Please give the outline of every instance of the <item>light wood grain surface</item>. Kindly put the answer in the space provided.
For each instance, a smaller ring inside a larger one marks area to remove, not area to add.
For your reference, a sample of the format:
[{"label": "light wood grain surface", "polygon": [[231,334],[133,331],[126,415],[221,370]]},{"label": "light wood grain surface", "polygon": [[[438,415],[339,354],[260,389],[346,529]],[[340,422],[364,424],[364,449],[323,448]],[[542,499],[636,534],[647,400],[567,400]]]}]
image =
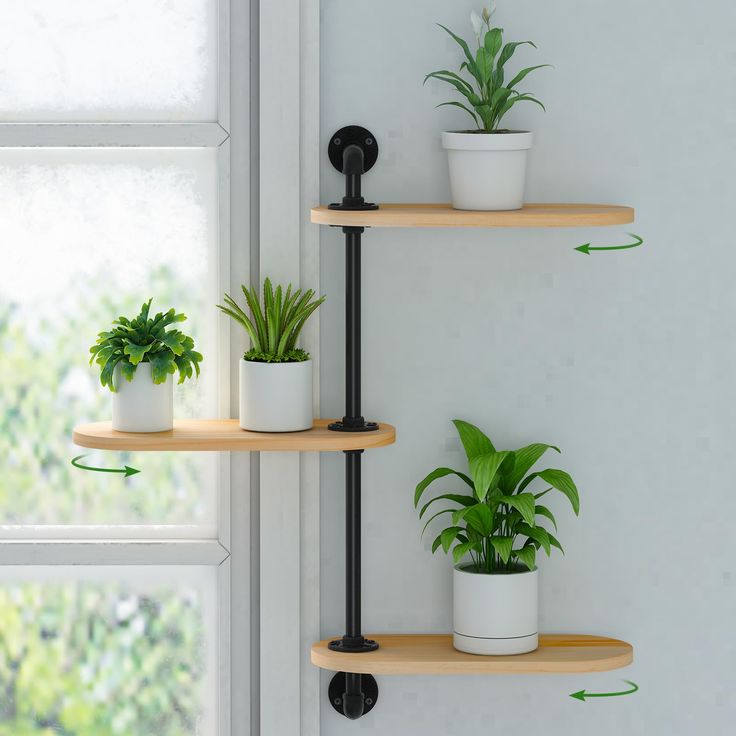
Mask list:
[{"label": "light wood grain surface", "polygon": [[619,640],[596,636],[564,634],[540,635],[540,646],[536,651],[521,655],[481,656],[459,652],[452,647],[452,635],[371,635],[367,637],[379,641],[379,649],[373,652],[354,654],[330,651],[327,646],[331,639],[326,639],[312,646],[311,662],[326,670],[387,675],[426,674],[546,673],[576,673],[604,671],[623,667],[633,662],[633,649],[631,645]]},{"label": "light wood grain surface", "polygon": [[371,211],[351,211],[331,210],[323,206],[311,209],[311,222],[323,225],[414,228],[421,227],[539,228],[564,227],[585,227],[619,225],[634,222],[634,209],[626,206],[595,204],[526,204],[521,210],[497,211],[469,211],[453,209],[449,204],[381,204],[380,209]]},{"label": "light wood grain surface", "polygon": [[240,428],[237,419],[223,420],[174,420],[174,430],[154,433],[128,433],[113,431],[109,422],[81,425],[74,429],[73,440],[78,446],[107,450],[155,451],[337,451],[381,447],[395,442],[395,427],[382,423],[377,431],[359,433],[329,431],[326,426],[335,419],[316,419],[313,429],[302,432],[274,433],[245,431]]}]

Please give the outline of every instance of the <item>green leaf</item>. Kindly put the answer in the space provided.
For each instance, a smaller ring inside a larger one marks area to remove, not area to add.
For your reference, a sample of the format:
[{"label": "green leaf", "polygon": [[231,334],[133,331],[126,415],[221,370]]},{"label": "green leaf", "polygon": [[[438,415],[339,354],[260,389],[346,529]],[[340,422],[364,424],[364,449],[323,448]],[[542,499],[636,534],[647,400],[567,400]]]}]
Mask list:
[{"label": "green leaf", "polygon": [[453,72],[445,70],[439,70],[426,75],[423,84],[426,84],[427,80],[431,78],[434,78],[452,85],[460,92],[466,96],[473,94],[474,91],[470,84],[463,79],[457,74]]},{"label": "green leaf", "polygon": [[436,24],[451,36],[462,49],[466,57],[468,67],[472,74],[475,67],[475,61],[470,51],[468,44],[460,37],[455,34],[442,24]]},{"label": "green leaf", "polygon": [[471,115],[476,125],[480,127],[478,118],[474,112],[467,107],[461,103],[457,101],[449,101],[436,105],[436,107],[449,106],[454,106],[458,107],[462,109]]},{"label": "green leaf", "polygon": [[535,525],[535,500],[533,494],[529,493],[524,493],[516,495],[503,495],[498,500],[518,510],[525,522],[531,526]]},{"label": "green leaf", "polygon": [[483,455],[473,457],[470,461],[470,468],[476,495],[480,501],[485,500],[487,493],[493,489],[497,472],[506,457],[509,453],[506,451],[494,452],[492,451]]},{"label": "green leaf", "polygon": [[580,504],[578,491],[574,482],[570,475],[566,472],[558,469],[547,469],[538,473],[537,476],[554,488],[562,492],[569,500],[576,515],[579,515]]},{"label": "green leaf", "polygon": [[488,105],[481,105],[476,107],[477,112],[480,116],[484,124],[484,130],[491,132],[494,128],[494,114],[492,108]]},{"label": "green leaf", "polygon": [[453,524],[457,523],[454,519],[455,510],[450,508],[446,508],[448,509],[443,509],[435,513],[428,519],[424,525],[420,537],[424,537],[423,536],[430,523],[436,518],[444,514],[451,513],[453,514]]},{"label": "green leaf", "polygon": [[485,85],[489,82],[493,68],[493,56],[487,51],[485,47],[482,46],[478,48],[476,55],[476,65],[480,78],[481,84]]},{"label": "green leaf", "polygon": [[139,345],[129,342],[124,346],[124,354],[128,356],[130,361],[133,365],[139,364],[147,353],[154,347],[154,342],[146,345]]},{"label": "green leaf", "polygon": [[512,537],[506,536],[492,536],[489,540],[494,549],[501,558],[504,563],[507,563],[510,558],[512,551],[513,541]]},{"label": "green leaf", "polygon": [[549,556],[551,549],[551,542],[547,531],[542,527],[533,527],[527,524],[521,524],[516,529],[517,533],[528,537],[541,545],[544,549],[547,555]]},{"label": "green leaf", "polygon": [[482,536],[487,537],[492,533],[493,523],[493,515],[490,509],[483,503],[479,503],[464,510],[463,521],[470,526]]},{"label": "green leaf", "polygon": [[516,459],[513,470],[509,475],[507,479],[507,491],[513,492],[529,470],[542,456],[549,449],[554,449],[559,453],[560,451],[558,447],[541,443],[533,443],[515,451]]},{"label": "green leaf", "polygon": [[535,560],[536,562],[536,548],[532,545],[527,545],[522,548],[514,551],[514,556],[520,560],[531,572],[536,568]]},{"label": "green leaf", "polygon": [[470,506],[476,503],[476,500],[474,496],[464,495],[451,493],[447,493],[436,497],[424,504],[419,514],[419,518],[421,519],[428,508],[431,504],[439,500],[449,500],[464,506]]},{"label": "green leaf", "polygon": [[129,382],[132,381],[136,371],[136,365],[135,365],[128,361],[123,361],[120,363],[121,369],[121,374],[124,379]]},{"label": "green leaf", "polygon": [[496,56],[502,45],[502,30],[499,28],[492,28],[486,32],[484,40],[484,47],[491,56],[492,60]]},{"label": "green leaf", "polygon": [[455,564],[458,564],[476,545],[472,542],[464,542],[457,545],[453,549],[453,559]]},{"label": "green leaf", "polygon": [[151,357],[150,361],[151,365],[151,373],[154,384],[161,384],[165,382],[168,375],[176,373],[176,364],[170,352],[163,352]]},{"label": "green leaf", "polygon": [[504,106],[504,111],[508,111],[513,105],[520,101],[532,101],[546,111],[546,109],[542,103],[531,95],[529,94],[518,94],[518,95],[510,97],[507,101]]},{"label": "green leaf", "polygon": [[463,530],[459,527],[449,527],[442,531],[441,535],[441,542],[443,550],[446,554],[449,551],[450,547],[457,537]]},{"label": "green leaf", "polygon": [[564,556],[564,550],[560,543],[556,538],[556,537],[549,532],[547,532],[548,537],[551,545],[559,549],[563,554]]},{"label": "green leaf", "polygon": [[536,48],[536,45],[530,41],[523,41],[519,42],[510,42],[505,45],[498,60],[498,67],[503,68],[507,61],[511,58],[518,47],[522,45],[530,45]]},{"label": "green leaf", "polygon": [[414,499],[414,506],[417,506],[424,491],[431,483],[440,478],[450,475],[455,475],[459,477],[472,488],[474,487],[473,481],[468,476],[461,472],[445,467],[440,467],[428,474],[416,487]]},{"label": "green leaf", "polygon": [[509,82],[507,86],[509,89],[513,89],[520,82],[530,73],[538,69],[552,66],[549,64],[542,64],[523,69]]},{"label": "green leaf", "polygon": [[433,542],[431,550],[433,554],[435,553],[437,549],[441,546],[441,543],[442,539],[441,534],[438,534],[434,541]]},{"label": "green leaf", "polygon": [[159,339],[161,343],[165,345],[176,355],[181,355],[184,350],[182,343],[185,336],[179,330],[173,330],[163,334]]},{"label": "green leaf", "polygon": [[474,457],[491,452],[495,452],[495,449],[489,438],[477,427],[463,420],[455,419],[453,421],[465,450],[468,461],[472,460]]},{"label": "green leaf", "polygon": [[491,107],[494,108],[498,105],[504,103],[511,93],[512,91],[510,88],[500,87],[493,92],[491,99]]},{"label": "green leaf", "polygon": [[468,507],[463,507],[461,508],[452,510],[452,521],[453,525],[457,525],[464,520],[465,514],[467,513]]},{"label": "green leaf", "polygon": [[545,506],[541,505],[535,505],[535,514],[543,516],[550,520],[553,524],[556,531],[557,530],[557,526],[555,518],[551,511]]}]

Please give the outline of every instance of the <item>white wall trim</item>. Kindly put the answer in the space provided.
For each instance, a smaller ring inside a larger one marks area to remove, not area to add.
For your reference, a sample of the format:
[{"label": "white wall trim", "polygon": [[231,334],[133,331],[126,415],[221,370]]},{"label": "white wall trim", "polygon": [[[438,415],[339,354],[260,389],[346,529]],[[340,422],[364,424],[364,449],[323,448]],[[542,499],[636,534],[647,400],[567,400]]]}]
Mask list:
[{"label": "white wall trim", "polygon": [[[309,224],[309,208],[319,200],[319,0],[287,0],[283,3],[261,3],[259,13],[259,86],[262,91],[259,103],[259,276],[319,290],[319,232]],[[319,637],[319,456],[314,453],[260,453],[260,649],[265,656],[260,657],[260,732],[262,736],[318,736],[320,726],[319,671],[309,663],[309,645]],[[310,320],[302,341],[315,360],[314,406],[319,411],[319,317]]]}]

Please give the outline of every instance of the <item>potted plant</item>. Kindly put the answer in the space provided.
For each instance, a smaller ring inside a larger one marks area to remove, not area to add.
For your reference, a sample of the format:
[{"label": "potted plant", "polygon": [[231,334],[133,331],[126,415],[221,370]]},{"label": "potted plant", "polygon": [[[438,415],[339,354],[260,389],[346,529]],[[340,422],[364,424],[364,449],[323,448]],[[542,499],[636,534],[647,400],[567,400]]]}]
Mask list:
[{"label": "potted plant", "polygon": [[186,316],[172,309],[149,317],[152,298],[141,306],[140,314],[132,320],[122,316],[113,321],[113,329],[99,333],[96,343],[90,348],[91,356],[90,363],[95,362],[101,367],[100,382],[113,392],[112,429],[125,432],[157,432],[173,429],[173,382],[169,377],[178,371],[180,384],[194,374],[199,375],[199,364],[203,359],[201,354],[194,350],[194,340],[170,325],[187,320]]},{"label": "potted plant", "polygon": [[[549,555],[552,547],[562,548],[555,536],[538,522],[547,520],[556,528],[555,516],[538,500],[555,488],[568,498],[576,515],[580,512],[578,492],[570,475],[558,468],[529,472],[546,451],[559,449],[550,445],[535,443],[514,451],[497,451],[488,437],[476,426],[460,420],[453,420],[468,458],[469,474],[443,467],[435,469],[417,485],[414,500],[416,508],[429,484],[448,475],[458,476],[470,487],[470,493],[443,493],[424,503],[419,514],[422,519],[435,501],[447,501],[452,505],[433,514],[425,524],[424,531],[433,519],[446,514],[451,514],[451,523],[433,540],[432,553],[441,548],[446,554],[452,549],[455,566],[453,573],[454,591],[453,643],[456,649],[473,654],[495,655],[518,654],[534,650],[538,647],[537,610],[538,573],[535,562],[537,551],[541,548]],[[528,488],[535,479],[543,481],[548,487],[535,493]]]},{"label": "potted plant", "polygon": [[251,347],[240,362],[240,425],[242,429],[269,432],[286,432],[310,429],[313,424],[312,395],[312,362],[308,353],[296,346],[300,334],[307,320],[324,301],[325,297],[314,300],[315,290],[293,290],[291,283],[285,290],[280,284],[275,290],[267,277],[263,283],[262,302],[253,287],[241,286],[250,316],[227,293],[224,298],[225,305],[216,305],[245,329],[251,340]]},{"label": "potted plant", "polygon": [[442,103],[438,106],[455,106],[467,112],[478,129],[442,132],[442,145],[448,152],[451,191],[454,208],[466,210],[509,210],[522,208],[526,171],[527,151],[532,147],[532,132],[509,130],[501,127],[501,121],[514,105],[523,101],[533,102],[544,109],[543,104],[531,94],[519,92],[516,88],[531,72],[547,65],[543,64],[525,68],[507,81],[505,66],[520,45],[536,46],[530,41],[503,42],[503,29],[493,26],[491,19],[495,9],[484,8],[480,16],[474,11],[471,16],[477,46],[472,52],[468,43],[444,26],[440,25],[461,47],[464,57],[458,72],[439,70],[426,75],[424,82],[432,77],[451,85],[468,103],[455,100]]}]

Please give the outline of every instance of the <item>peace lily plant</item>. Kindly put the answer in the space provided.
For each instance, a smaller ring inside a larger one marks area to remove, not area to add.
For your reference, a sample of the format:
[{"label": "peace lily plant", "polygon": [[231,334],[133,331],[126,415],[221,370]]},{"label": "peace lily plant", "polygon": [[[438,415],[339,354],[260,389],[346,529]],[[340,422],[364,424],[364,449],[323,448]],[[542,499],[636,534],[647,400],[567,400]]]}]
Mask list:
[{"label": "peace lily plant", "polygon": [[199,372],[202,355],[196,351],[194,339],[173,326],[186,320],[186,316],[171,309],[151,315],[150,311],[152,299],[142,305],[140,313],[132,319],[122,316],[114,320],[112,330],[100,332],[96,342],[90,349],[90,363],[95,362],[100,366],[100,382],[113,392],[112,428],[119,431],[138,432],[164,431],[173,428],[173,382],[169,377],[178,372],[180,384]]},{"label": "peace lily plant", "polygon": [[240,427],[247,430],[276,432],[297,431],[311,428],[313,423],[312,396],[312,362],[308,353],[296,345],[307,321],[323,302],[325,297],[315,298],[314,290],[294,289],[292,285],[275,287],[267,277],[263,283],[262,296],[252,287],[240,286],[246,301],[247,312],[229,295],[225,293],[224,304],[217,307],[244,328],[252,344],[240,363]]},{"label": "peace lily plant", "polygon": [[[451,521],[437,536],[432,545],[432,553],[441,548],[446,554],[451,551],[456,564],[454,572],[454,646],[459,650],[477,654],[515,654],[533,650],[538,646],[537,623],[537,553],[541,548],[549,557],[552,547],[562,550],[561,544],[545,524],[557,529],[554,514],[540,500],[552,491],[562,493],[568,500],[575,514],[579,514],[579,495],[573,479],[566,471],[551,468],[529,472],[548,450],[561,451],[555,446],[535,442],[515,451],[497,450],[489,438],[477,427],[457,418],[454,422],[467,456],[468,473],[445,467],[434,469],[415,488],[414,505],[418,507],[428,487],[437,480],[451,475],[462,479],[469,489],[466,493],[444,492],[424,502],[418,514],[423,519],[437,501],[450,504],[428,516],[422,534],[434,519],[448,515]],[[546,488],[532,490],[534,482],[544,482]]]},{"label": "peace lily plant", "polygon": [[442,132],[442,143],[448,154],[453,206],[458,209],[481,210],[505,210],[522,208],[527,154],[532,144],[532,132],[514,131],[501,127],[502,120],[518,102],[531,102],[544,109],[544,105],[532,94],[516,89],[529,74],[549,64],[541,64],[524,68],[513,75],[508,75],[506,66],[519,48],[526,45],[537,48],[533,41],[514,41],[503,43],[503,29],[492,24],[495,4],[478,13],[474,11],[470,16],[475,38],[470,44],[445,26],[438,24],[462,49],[463,59],[457,72],[443,69],[429,73],[423,80],[436,79],[450,85],[465,101],[451,100],[437,106],[456,106],[472,117],[475,130]]}]

